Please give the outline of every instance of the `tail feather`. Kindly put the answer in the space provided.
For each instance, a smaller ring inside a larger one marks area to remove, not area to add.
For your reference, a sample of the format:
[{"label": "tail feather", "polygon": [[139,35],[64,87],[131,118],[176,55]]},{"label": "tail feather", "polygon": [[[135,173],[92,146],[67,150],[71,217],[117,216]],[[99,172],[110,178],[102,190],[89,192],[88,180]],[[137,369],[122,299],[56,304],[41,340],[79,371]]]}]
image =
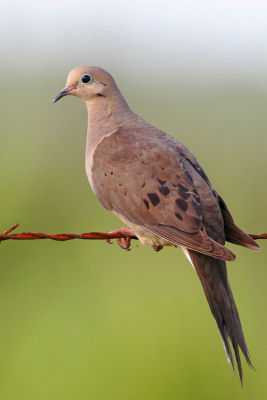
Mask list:
[{"label": "tail feather", "polygon": [[244,336],[238,312],[228,280],[227,275],[226,264],[224,260],[215,259],[209,256],[190,250],[188,250],[189,256],[196,270],[202,285],[212,313],[215,319],[223,341],[227,357],[233,368],[235,371],[235,364],[229,340],[231,341],[235,356],[241,382],[243,382],[243,373],[239,350],[239,347],[243,353],[248,364],[252,366],[251,360]]}]

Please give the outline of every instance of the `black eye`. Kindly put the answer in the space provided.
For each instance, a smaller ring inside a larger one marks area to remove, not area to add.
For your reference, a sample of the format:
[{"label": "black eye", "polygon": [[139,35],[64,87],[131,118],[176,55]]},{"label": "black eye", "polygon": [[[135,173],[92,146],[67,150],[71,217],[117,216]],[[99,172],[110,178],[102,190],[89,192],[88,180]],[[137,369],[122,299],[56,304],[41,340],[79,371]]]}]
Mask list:
[{"label": "black eye", "polygon": [[86,84],[90,82],[91,80],[92,82],[92,78],[89,74],[85,74],[83,75],[82,75],[80,80],[81,80],[82,83]]}]

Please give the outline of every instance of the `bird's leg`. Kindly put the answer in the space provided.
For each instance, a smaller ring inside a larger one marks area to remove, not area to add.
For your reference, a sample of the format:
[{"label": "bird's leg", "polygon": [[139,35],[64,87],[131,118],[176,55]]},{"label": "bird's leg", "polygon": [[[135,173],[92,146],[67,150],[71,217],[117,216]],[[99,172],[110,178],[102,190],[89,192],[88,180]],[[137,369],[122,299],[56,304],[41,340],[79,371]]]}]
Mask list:
[{"label": "bird's leg", "polygon": [[157,252],[163,249],[163,245],[158,245],[154,244],[153,243],[152,248]]},{"label": "bird's leg", "polygon": [[[124,249],[128,251],[130,250],[131,238],[131,236],[135,236],[135,235],[131,228],[125,227],[124,227],[108,232],[111,234],[115,234],[124,235],[125,237],[116,239],[117,244],[123,249]],[[107,239],[107,243],[111,243],[111,239]]]}]

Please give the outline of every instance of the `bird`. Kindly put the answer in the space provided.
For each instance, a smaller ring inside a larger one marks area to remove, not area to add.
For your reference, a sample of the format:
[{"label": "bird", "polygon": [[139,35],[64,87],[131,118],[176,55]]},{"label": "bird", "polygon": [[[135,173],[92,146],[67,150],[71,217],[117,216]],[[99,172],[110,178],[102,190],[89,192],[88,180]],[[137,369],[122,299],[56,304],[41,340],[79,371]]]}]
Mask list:
[{"label": "bird", "polygon": [[226,241],[258,251],[260,246],[247,234],[236,225],[222,197],[216,192],[203,169],[195,157],[180,141],[150,124],[131,110],[111,74],[100,67],[92,66],[81,66],[70,70],[65,86],[54,99],[54,103],[65,96],[70,95],[80,98],[86,105],[88,112],[88,127],[86,145],[86,171],[91,188],[102,205],[116,215],[127,226],[115,231],[129,235],[135,235],[143,245],[151,245],[157,252],[164,246],[172,245],[181,248],[194,268],[199,278],[222,339],[228,360],[234,369],[237,363],[241,386],[244,380],[240,355],[240,349],[249,366],[253,367],[237,309],[227,276],[226,261],[233,261],[236,257],[234,253],[224,246]]}]

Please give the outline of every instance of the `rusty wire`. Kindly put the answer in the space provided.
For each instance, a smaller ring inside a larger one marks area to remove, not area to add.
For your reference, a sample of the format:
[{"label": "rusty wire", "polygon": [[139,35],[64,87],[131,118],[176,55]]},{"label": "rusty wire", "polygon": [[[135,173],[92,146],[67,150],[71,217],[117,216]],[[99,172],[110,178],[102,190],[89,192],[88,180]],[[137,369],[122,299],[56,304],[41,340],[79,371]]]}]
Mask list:
[{"label": "rusty wire", "polygon": [[[121,234],[113,233],[92,232],[77,234],[68,233],[48,234],[41,233],[35,232],[25,232],[9,234],[13,231],[20,225],[16,224],[0,234],[0,241],[11,240],[28,240],[45,239],[49,239],[57,241],[65,241],[75,239],[81,239],[102,240],[106,240],[124,238],[129,238],[129,236]],[[130,239],[137,239],[137,236],[130,236]]]},{"label": "rusty wire", "polygon": [[[45,239],[49,239],[57,241],[65,241],[75,239],[99,240],[122,239],[137,239],[137,236],[129,236],[121,234],[115,233],[90,232],[86,233],[76,234],[69,233],[47,234],[35,232],[31,232],[11,233],[13,231],[20,225],[16,224],[0,234],[0,241],[11,240],[28,240]],[[262,234],[248,234],[251,238],[256,240],[261,239],[267,239],[267,232]]]}]

